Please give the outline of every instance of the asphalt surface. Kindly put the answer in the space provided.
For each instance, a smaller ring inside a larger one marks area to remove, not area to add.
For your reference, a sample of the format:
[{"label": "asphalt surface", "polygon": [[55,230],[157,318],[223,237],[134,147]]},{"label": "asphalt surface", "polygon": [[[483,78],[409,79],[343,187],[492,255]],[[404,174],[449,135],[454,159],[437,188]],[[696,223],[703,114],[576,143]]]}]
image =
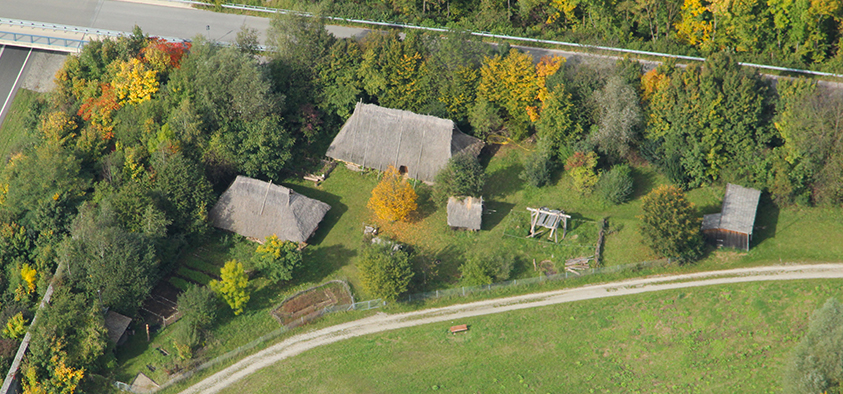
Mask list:
[{"label": "asphalt surface", "polygon": [[256,29],[262,43],[269,25],[269,19],[240,15],[219,13],[188,8],[181,6],[172,7],[135,2],[104,0],[0,0],[0,17],[111,30],[131,32],[136,24],[149,35],[190,39],[198,35],[202,35],[217,41],[233,42],[237,33],[243,25]]},{"label": "asphalt surface", "polygon": [[13,100],[15,91],[19,88],[24,76],[22,71],[25,62],[31,49],[6,46],[2,46],[0,50],[0,107],[0,123],[1,125],[6,116]]}]

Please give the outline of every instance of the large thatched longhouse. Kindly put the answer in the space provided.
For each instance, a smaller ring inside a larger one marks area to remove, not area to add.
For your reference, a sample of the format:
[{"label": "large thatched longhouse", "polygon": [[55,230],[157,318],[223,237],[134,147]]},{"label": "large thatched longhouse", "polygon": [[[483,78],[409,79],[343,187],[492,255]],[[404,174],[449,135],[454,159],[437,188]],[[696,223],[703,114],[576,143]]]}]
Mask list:
[{"label": "large thatched longhouse", "polygon": [[431,183],[439,171],[453,155],[465,151],[477,156],[483,146],[483,142],[458,130],[453,121],[432,116],[416,114],[408,111],[386,108],[371,104],[358,103],[353,114],[346,122],[328,149],[326,155],[337,160],[383,171],[392,165],[412,178]]}]

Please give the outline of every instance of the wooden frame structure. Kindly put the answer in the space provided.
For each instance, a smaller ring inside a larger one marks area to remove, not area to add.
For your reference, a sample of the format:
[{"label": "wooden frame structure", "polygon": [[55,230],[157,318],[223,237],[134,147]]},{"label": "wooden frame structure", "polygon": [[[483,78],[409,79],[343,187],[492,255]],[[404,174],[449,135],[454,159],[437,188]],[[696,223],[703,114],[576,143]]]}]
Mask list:
[{"label": "wooden frame structure", "polygon": [[531,224],[529,238],[536,236],[536,226],[539,226],[547,228],[551,230],[548,238],[554,237],[555,242],[558,242],[558,229],[560,222],[562,222],[563,232],[563,241],[567,233],[567,220],[571,218],[571,216],[567,215],[561,210],[551,210],[546,207],[534,208],[527,207],[527,210],[531,212]]}]

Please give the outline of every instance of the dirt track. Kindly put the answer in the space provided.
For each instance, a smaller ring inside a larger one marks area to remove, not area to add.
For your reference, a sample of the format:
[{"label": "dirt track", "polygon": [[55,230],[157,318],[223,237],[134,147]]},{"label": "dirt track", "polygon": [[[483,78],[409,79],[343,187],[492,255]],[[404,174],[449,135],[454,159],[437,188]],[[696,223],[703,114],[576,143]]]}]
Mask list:
[{"label": "dirt track", "polygon": [[636,279],[581,287],[477,302],[391,315],[380,313],[374,316],[294,336],[242,360],[183,391],[182,394],[200,393],[205,394],[216,393],[257,370],[316,347],[359,336],[425,324],[457,320],[470,317],[576,301],[672,289],[758,281],[811,279],[826,278],[843,278],[843,264],[817,264],[758,267]]}]

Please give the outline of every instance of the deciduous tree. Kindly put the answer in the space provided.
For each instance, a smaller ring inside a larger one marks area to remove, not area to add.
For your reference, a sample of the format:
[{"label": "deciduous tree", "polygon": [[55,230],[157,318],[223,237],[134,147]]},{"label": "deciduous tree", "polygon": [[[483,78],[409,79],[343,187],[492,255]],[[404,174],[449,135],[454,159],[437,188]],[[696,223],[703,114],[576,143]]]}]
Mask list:
[{"label": "deciduous tree", "polygon": [[246,304],[250,298],[248,288],[249,284],[248,277],[244,270],[243,264],[234,260],[226,262],[220,273],[221,281],[212,280],[209,285],[233,310],[235,315],[242,313]]},{"label": "deciduous tree", "polygon": [[587,194],[591,193],[599,180],[600,174],[596,172],[597,158],[596,153],[592,152],[585,153],[583,152],[576,152],[568,158],[565,165],[565,169],[571,176],[573,180],[574,188],[582,194]]},{"label": "deciduous tree", "polygon": [[822,307],[813,313],[808,327],[808,331],[793,351],[785,371],[784,382],[785,393],[809,393],[814,394],[827,393],[829,389],[840,387],[843,383],[843,372],[840,367],[841,357],[841,349],[843,349],[843,306],[834,298],[829,298]]},{"label": "deciduous tree", "polygon": [[663,257],[676,258],[682,261],[689,261],[701,255],[703,242],[699,229],[700,219],[696,217],[696,211],[693,203],[687,201],[684,194],[679,188],[669,185],[664,185],[657,188],[645,196],[642,200],[641,230],[647,244],[656,255]]},{"label": "deciduous tree", "polygon": [[406,220],[411,212],[415,211],[417,207],[417,195],[415,191],[406,179],[394,166],[390,166],[383,174],[383,178],[373,190],[372,195],[367,205],[375,214],[379,218],[390,222],[395,221]]},{"label": "deciduous tree", "polygon": [[393,301],[406,291],[413,276],[413,272],[409,261],[410,255],[404,249],[394,250],[392,242],[386,242],[382,244],[373,244],[366,247],[356,263],[363,288],[371,295],[389,301]]},{"label": "deciduous tree", "polygon": [[266,238],[264,243],[258,246],[252,258],[256,268],[262,272],[271,282],[275,283],[292,279],[292,274],[294,269],[301,265],[302,259],[301,251],[296,243],[289,241],[282,241],[275,234]]},{"label": "deciduous tree", "polygon": [[485,170],[475,156],[467,152],[463,152],[451,157],[445,167],[440,170],[435,179],[435,187],[434,191],[437,199],[440,203],[447,201],[448,197],[455,196],[466,196],[479,197],[485,184]]}]

